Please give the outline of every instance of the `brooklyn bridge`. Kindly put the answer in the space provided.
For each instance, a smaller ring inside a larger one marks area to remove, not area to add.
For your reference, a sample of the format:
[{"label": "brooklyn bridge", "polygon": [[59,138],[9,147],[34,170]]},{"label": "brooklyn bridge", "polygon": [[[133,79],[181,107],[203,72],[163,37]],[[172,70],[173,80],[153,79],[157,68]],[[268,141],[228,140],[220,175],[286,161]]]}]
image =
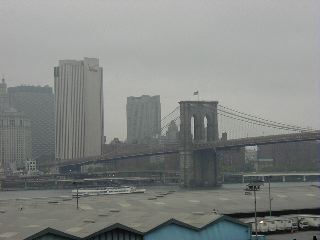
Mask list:
[{"label": "brooklyn bridge", "polygon": [[297,126],[270,120],[235,110],[231,108],[219,105],[217,101],[181,101],[178,106],[161,120],[161,136],[165,133],[169,125],[173,122],[177,124],[179,129],[179,135],[176,142],[152,144],[134,148],[117,148],[102,155],[76,159],[60,159],[53,163],[46,164],[46,167],[61,169],[76,166],[78,167],[88,165],[104,163],[111,161],[120,161],[124,159],[139,158],[149,156],[174,154],[178,154],[179,158],[180,180],[180,185],[184,187],[212,187],[221,184],[221,155],[223,151],[248,146],[254,146],[283,143],[320,140],[320,131],[306,127]]}]

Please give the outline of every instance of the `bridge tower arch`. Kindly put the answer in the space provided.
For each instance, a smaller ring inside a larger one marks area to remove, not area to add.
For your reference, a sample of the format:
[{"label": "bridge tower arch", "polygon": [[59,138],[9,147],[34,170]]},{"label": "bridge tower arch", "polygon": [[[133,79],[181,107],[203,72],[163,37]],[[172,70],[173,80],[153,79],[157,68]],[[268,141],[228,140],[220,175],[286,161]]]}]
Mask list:
[{"label": "bridge tower arch", "polygon": [[[218,101],[181,101],[180,103],[180,151],[180,175],[181,177],[180,182],[183,187],[209,187],[216,186],[218,182],[219,168],[215,149],[198,150],[194,151],[194,146],[201,143],[218,141],[219,139],[217,109]],[[191,123],[192,117],[194,120],[194,136],[192,136]],[[206,118],[206,130],[204,122]]]}]

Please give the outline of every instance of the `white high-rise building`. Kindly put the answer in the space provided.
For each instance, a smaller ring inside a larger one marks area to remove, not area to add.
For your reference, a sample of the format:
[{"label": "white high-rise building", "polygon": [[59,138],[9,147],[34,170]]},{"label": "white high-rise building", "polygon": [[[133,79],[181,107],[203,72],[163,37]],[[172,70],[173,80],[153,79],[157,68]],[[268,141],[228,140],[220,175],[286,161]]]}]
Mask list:
[{"label": "white high-rise building", "polygon": [[103,70],[99,65],[99,60],[95,58],[84,58],[84,60],[59,60],[59,66],[54,68],[54,75],[55,83],[54,87],[55,91],[55,153],[56,159],[69,159],[101,155],[104,137],[103,116]]}]

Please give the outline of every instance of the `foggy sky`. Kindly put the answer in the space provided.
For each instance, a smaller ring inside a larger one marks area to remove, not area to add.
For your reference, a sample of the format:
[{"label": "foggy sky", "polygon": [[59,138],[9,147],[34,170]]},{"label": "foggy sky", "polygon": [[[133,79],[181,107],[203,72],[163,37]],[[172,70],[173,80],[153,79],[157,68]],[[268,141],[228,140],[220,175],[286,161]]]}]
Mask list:
[{"label": "foggy sky", "polygon": [[176,107],[179,100],[190,100],[194,91],[199,90],[201,100],[217,100],[223,105],[270,119],[298,125],[319,128],[320,124],[320,4],[320,0],[148,0],[107,0],[103,1],[63,0],[0,0],[0,73],[4,75],[9,86],[24,84],[45,85],[53,86],[53,67],[57,65],[59,59],[81,59],[85,57],[98,57],[104,72],[105,131],[108,141],[115,137],[126,138],[126,115],[125,108],[127,96],[139,96],[143,94],[161,95],[162,116]]}]

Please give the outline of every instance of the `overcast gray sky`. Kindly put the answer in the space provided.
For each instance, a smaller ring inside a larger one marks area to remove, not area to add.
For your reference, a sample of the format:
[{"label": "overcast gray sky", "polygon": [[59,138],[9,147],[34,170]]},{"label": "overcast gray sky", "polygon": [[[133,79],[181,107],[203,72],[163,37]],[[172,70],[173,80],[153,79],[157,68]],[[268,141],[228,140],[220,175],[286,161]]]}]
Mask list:
[{"label": "overcast gray sky", "polygon": [[85,57],[96,57],[100,59],[100,65],[104,68],[105,130],[108,140],[117,137],[126,138],[126,117],[125,108],[127,95],[138,96],[144,94],[161,95],[162,110],[163,116],[174,108],[179,100],[192,99],[194,90],[199,90],[201,99],[210,100],[218,100],[223,105],[270,119],[305,126],[320,127],[320,1],[316,0],[106,0],[76,0],[72,1],[62,0],[0,0],[0,71],[6,78],[9,86],[24,84],[49,85],[53,86],[53,67],[57,65],[59,59],[81,59]]}]

